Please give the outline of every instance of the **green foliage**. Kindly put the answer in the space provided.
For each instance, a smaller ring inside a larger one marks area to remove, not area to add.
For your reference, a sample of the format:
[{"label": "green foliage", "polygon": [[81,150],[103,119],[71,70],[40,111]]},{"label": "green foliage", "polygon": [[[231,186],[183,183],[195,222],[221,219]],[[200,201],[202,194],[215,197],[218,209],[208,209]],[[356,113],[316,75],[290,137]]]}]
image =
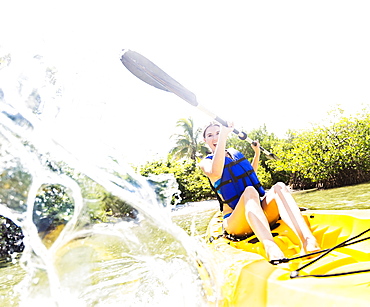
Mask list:
[{"label": "green foliage", "polygon": [[173,173],[181,192],[182,203],[209,199],[214,197],[207,178],[193,160],[191,161],[184,160],[180,161],[175,160],[171,160],[169,155],[167,160],[164,160],[149,162],[138,169],[141,175],[146,176],[150,174],[155,174],[157,175],[165,173]]},{"label": "green foliage", "polygon": [[197,153],[200,153],[201,156],[205,156],[208,149],[204,146],[204,142],[199,140],[201,133],[201,128],[195,128],[192,117],[188,119],[182,118],[177,121],[177,126],[183,130],[183,134],[175,134],[171,136],[176,138],[176,146],[172,149],[170,153],[174,158],[178,160],[183,158],[190,159],[196,161],[197,159]]},{"label": "green foliage", "polygon": [[257,175],[263,187],[267,189],[272,187],[272,186],[274,183],[271,173],[266,170],[261,164],[258,168]]},{"label": "green foliage", "polygon": [[[267,131],[266,124],[256,129],[251,130],[247,136],[253,140],[258,140],[262,146],[268,150],[274,146],[279,140],[274,134]],[[232,147],[238,150],[244,154],[247,159],[252,159],[254,155],[254,152],[250,144],[246,141],[240,139],[237,135],[233,134],[229,137],[227,143],[227,147]],[[266,155],[261,155],[261,163],[265,163],[267,159]]]},{"label": "green foliage", "polygon": [[308,188],[312,187],[329,188],[360,183],[370,180],[370,161],[369,157],[370,143],[370,114],[365,112],[355,117],[340,117],[338,120],[338,114],[334,114],[334,118],[330,121],[328,125],[315,127],[311,130],[305,131],[298,133],[291,132],[291,138],[275,145],[274,151],[282,160],[270,163],[271,168],[277,171],[284,171],[290,173],[290,184],[296,188]]}]

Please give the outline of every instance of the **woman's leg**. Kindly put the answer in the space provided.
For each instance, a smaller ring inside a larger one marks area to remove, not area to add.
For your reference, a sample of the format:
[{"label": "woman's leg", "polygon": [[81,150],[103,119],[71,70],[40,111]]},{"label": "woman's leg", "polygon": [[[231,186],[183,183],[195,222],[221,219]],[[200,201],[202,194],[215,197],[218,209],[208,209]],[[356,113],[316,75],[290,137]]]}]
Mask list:
[{"label": "woman's leg", "polygon": [[244,235],[253,231],[259,240],[264,246],[268,259],[271,260],[285,258],[283,253],[274,241],[271,233],[269,223],[262,209],[259,196],[256,190],[252,187],[247,187],[230,217],[224,220],[224,227],[227,232],[234,235]]},{"label": "woman's leg", "polygon": [[276,183],[272,188],[267,194],[266,199],[267,204],[273,198],[274,198],[278,207],[280,216],[283,221],[294,231],[300,240],[303,248],[306,253],[312,252],[316,251],[320,249],[317,243],[316,239],[311,232],[302,215],[294,199],[287,188],[284,183]]}]

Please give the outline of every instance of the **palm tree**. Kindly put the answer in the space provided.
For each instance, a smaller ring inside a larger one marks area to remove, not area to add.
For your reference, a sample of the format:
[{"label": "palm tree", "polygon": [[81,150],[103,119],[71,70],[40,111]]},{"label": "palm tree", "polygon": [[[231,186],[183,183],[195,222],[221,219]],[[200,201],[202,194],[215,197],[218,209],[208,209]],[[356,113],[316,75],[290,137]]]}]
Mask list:
[{"label": "palm tree", "polygon": [[175,159],[180,159],[182,158],[191,159],[195,161],[197,160],[197,153],[198,151],[202,157],[207,153],[208,149],[204,144],[203,142],[198,142],[201,132],[201,128],[195,129],[192,117],[187,119],[183,118],[178,120],[176,126],[182,128],[184,132],[183,134],[175,134],[170,137],[176,137],[176,146],[170,150],[170,154],[172,154]]}]

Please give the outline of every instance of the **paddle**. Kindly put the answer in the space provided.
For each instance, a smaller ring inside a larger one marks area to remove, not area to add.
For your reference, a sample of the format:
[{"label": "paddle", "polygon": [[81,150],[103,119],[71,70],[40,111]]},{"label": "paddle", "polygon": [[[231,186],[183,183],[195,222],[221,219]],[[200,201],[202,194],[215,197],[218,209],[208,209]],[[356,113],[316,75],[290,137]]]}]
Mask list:
[{"label": "paddle", "polygon": [[[121,57],[121,61],[128,70],[137,77],[146,83],[164,91],[171,92],[175,94],[193,106],[202,111],[221,124],[227,127],[227,122],[198,103],[195,94],[191,92],[171,77],[148,59],[136,52],[129,50],[123,50],[123,53]],[[255,142],[247,136],[248,135],[244,132],[234,129],[233,131],[241,140],[246,140],[250,143],[255,145]],[[278,160],[276,155],[268,151],[261,146],[259,146],[261,150],[268,158]]]}]

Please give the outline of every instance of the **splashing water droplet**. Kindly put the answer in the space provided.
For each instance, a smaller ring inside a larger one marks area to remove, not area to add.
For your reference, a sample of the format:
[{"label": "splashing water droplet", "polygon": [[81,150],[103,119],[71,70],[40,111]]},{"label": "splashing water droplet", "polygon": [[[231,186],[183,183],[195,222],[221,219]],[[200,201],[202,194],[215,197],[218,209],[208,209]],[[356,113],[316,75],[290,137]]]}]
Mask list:
[{"label": "splashing water droplet", "polygon": [[[52,119],[56,117],[61,106],[62,97],[56,69],[46,64],[43,57],[36,56],[29,59],[30,65],[19,71],[16,61],[0,54],[0,80],[7,80],[0,93],[0,214],[10,219],[23,229],[25,247],[20,262],[25,275],[21,282],[13,289],[16,294],[4,299],[5,303],[14,302],[22,305],[32,303],[60,306],[75,303],[85,306],[104,306],[124,302],[128,305],[151,305],[202,306],[209,303],[209,287],[214,287],[210,278],[213,273],[197,244],[178,227],[172,224],[169,210],[178,190],[172,176],[152,177],[147,180],[133,172],[119,157],[115,152],[102,156],[96,148],[99,144],[90,144],[88,156],[74,153],[74,148],[64,146],[49,132]],[[207,281],[207,292],[202,275]]]}]

